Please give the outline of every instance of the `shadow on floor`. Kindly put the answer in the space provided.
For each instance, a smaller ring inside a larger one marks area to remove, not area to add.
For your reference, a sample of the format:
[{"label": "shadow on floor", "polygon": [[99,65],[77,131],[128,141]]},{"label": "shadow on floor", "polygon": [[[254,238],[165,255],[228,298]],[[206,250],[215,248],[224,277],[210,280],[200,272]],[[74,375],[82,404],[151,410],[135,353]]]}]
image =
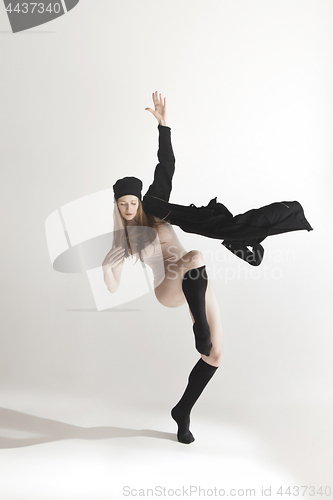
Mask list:
[{"label": "shadow on floor", "polygon": [[[94,440],[132,437],[148,437],[173,441],[177,441],[176,435],[172,433],[162,432],[149,429],[142,429],[138,430],[118,427],[94,427],[86,428],[28,414],[14,410],[4,408],[0,408],[0,423],[2,435],[6,430],[13,434],[17,433],[18,437],[12,437],[0,436],[0,449],[15,448],[30,446],[44,443],[64,440],[69,439],[79,439]],[[27,437],[19,437],[19,432],[24,433],[36,434],[35,436]]]}]

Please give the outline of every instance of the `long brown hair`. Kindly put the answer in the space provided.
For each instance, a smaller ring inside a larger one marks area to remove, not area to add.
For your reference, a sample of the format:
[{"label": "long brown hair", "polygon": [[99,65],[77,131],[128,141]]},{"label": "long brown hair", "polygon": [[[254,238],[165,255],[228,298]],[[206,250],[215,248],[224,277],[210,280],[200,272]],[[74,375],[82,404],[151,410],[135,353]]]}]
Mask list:
[{"label": "long brown hair", "polygon": [[[136,263],[139,259],[143,262],[142,251],[143,249],[150,244],[156,245],[156,233],[159,227],[167,223],[167,221],[163,219],[155,220],[154,216],[144,212],[141,201],[138,197],[138,209],[135,217],[136,221],[136,225],[135,226],[127,224],[127,220],[123,218],[120,212],[116,201],[115,201],[123,225],[124,231],[120,230],[114,232],[113,244],[114,248],[119,246],[124,248],[125,252],[124,259],[137,254]],[[129,239],[129,230],[131,234]],[[132,228],[136,228],[133,231]]]}]

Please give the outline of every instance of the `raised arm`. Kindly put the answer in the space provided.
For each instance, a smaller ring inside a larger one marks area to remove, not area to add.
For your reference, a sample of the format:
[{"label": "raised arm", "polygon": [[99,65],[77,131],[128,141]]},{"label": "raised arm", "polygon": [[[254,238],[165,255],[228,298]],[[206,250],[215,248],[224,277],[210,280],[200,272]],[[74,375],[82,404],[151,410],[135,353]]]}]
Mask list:
[{"label": "raised arm", "polygon": [[144,108],[149,111],[155,116],[158,121],[159,139],[158,158],[159,162],[155,169],[153,182],[150,186],[145,196],[152,196],[168,202],[172,188],[172,180],[175,169],[175,158],[171,142],[171,128],[166,125],[166,99],[165,97],[164,102],[160,93],[158,98],[156,91],[153,95],[155,110],[148,108]]},{"label": "raised arm", "polygon": [[152,97],[155,108],[155,110],[154,110],[150,108],[145,108],[145,110],[147,110],[151,112],[155,117],[158,121],[160,125],[162,125],[166,126],[166,98],[163,99],[161,94],[158,95],[157,90],[156,92],[152,94]]}]

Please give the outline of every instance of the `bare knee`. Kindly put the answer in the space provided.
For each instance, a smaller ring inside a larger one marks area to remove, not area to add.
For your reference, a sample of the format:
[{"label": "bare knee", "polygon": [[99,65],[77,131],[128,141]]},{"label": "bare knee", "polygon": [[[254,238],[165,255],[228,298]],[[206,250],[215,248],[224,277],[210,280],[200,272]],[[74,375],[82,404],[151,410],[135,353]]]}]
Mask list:
[{"label": "bare knee", "polygon": [[221,350],[214,350],[214,348],[213,347],[209,356],[203,355],[201,355],[202,359],[207,363],[211,365],[216,367],[220,366],[221,363],[223,358],[223,354]]},{"label": "bare knee", "polygon": [[192,250],[182,257],[185,262],[186,262],[188,269],[190,269],[198,267],[205,265],[204,258],[202,252],[198,250]]}]

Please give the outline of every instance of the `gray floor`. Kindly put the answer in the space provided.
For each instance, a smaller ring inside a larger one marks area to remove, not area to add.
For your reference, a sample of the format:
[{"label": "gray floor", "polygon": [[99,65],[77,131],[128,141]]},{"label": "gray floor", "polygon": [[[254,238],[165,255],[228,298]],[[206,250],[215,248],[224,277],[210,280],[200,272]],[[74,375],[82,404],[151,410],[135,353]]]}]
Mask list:
[{"label": "gray floor", "polygon": [[[270,486],[272,498],[291,498],[288,494],[278,495],[278,487],[315,486],[330,486],[333,468],[332,439],[332,407],[273,406],[258,407],[243,405],[226,406],[210,414],[202,405],[193,411],[191,428],[197,440],[188,446],[177,443],[175,435],[175,426],[168,414],[168,408],[144,408],[136,406],[112,405],[99,400],[66,399],[39,393],[22,393],[8,392],[2,396],[1,419],[1,475],[0,498],[6,500],[57,500],[114,499],[139,496],[153,498],[178,496],[186,498],[219,497],[225,489],[225,496],[234,496],[230,489],[241,490],[235,498],[268,496]],[[312,496],[301,487],[298,495],[303,498],[326,498],[325,494]],[[255,489],[252,494],[245,489]],[[263,496],[262,487],[267,491]]]}]

